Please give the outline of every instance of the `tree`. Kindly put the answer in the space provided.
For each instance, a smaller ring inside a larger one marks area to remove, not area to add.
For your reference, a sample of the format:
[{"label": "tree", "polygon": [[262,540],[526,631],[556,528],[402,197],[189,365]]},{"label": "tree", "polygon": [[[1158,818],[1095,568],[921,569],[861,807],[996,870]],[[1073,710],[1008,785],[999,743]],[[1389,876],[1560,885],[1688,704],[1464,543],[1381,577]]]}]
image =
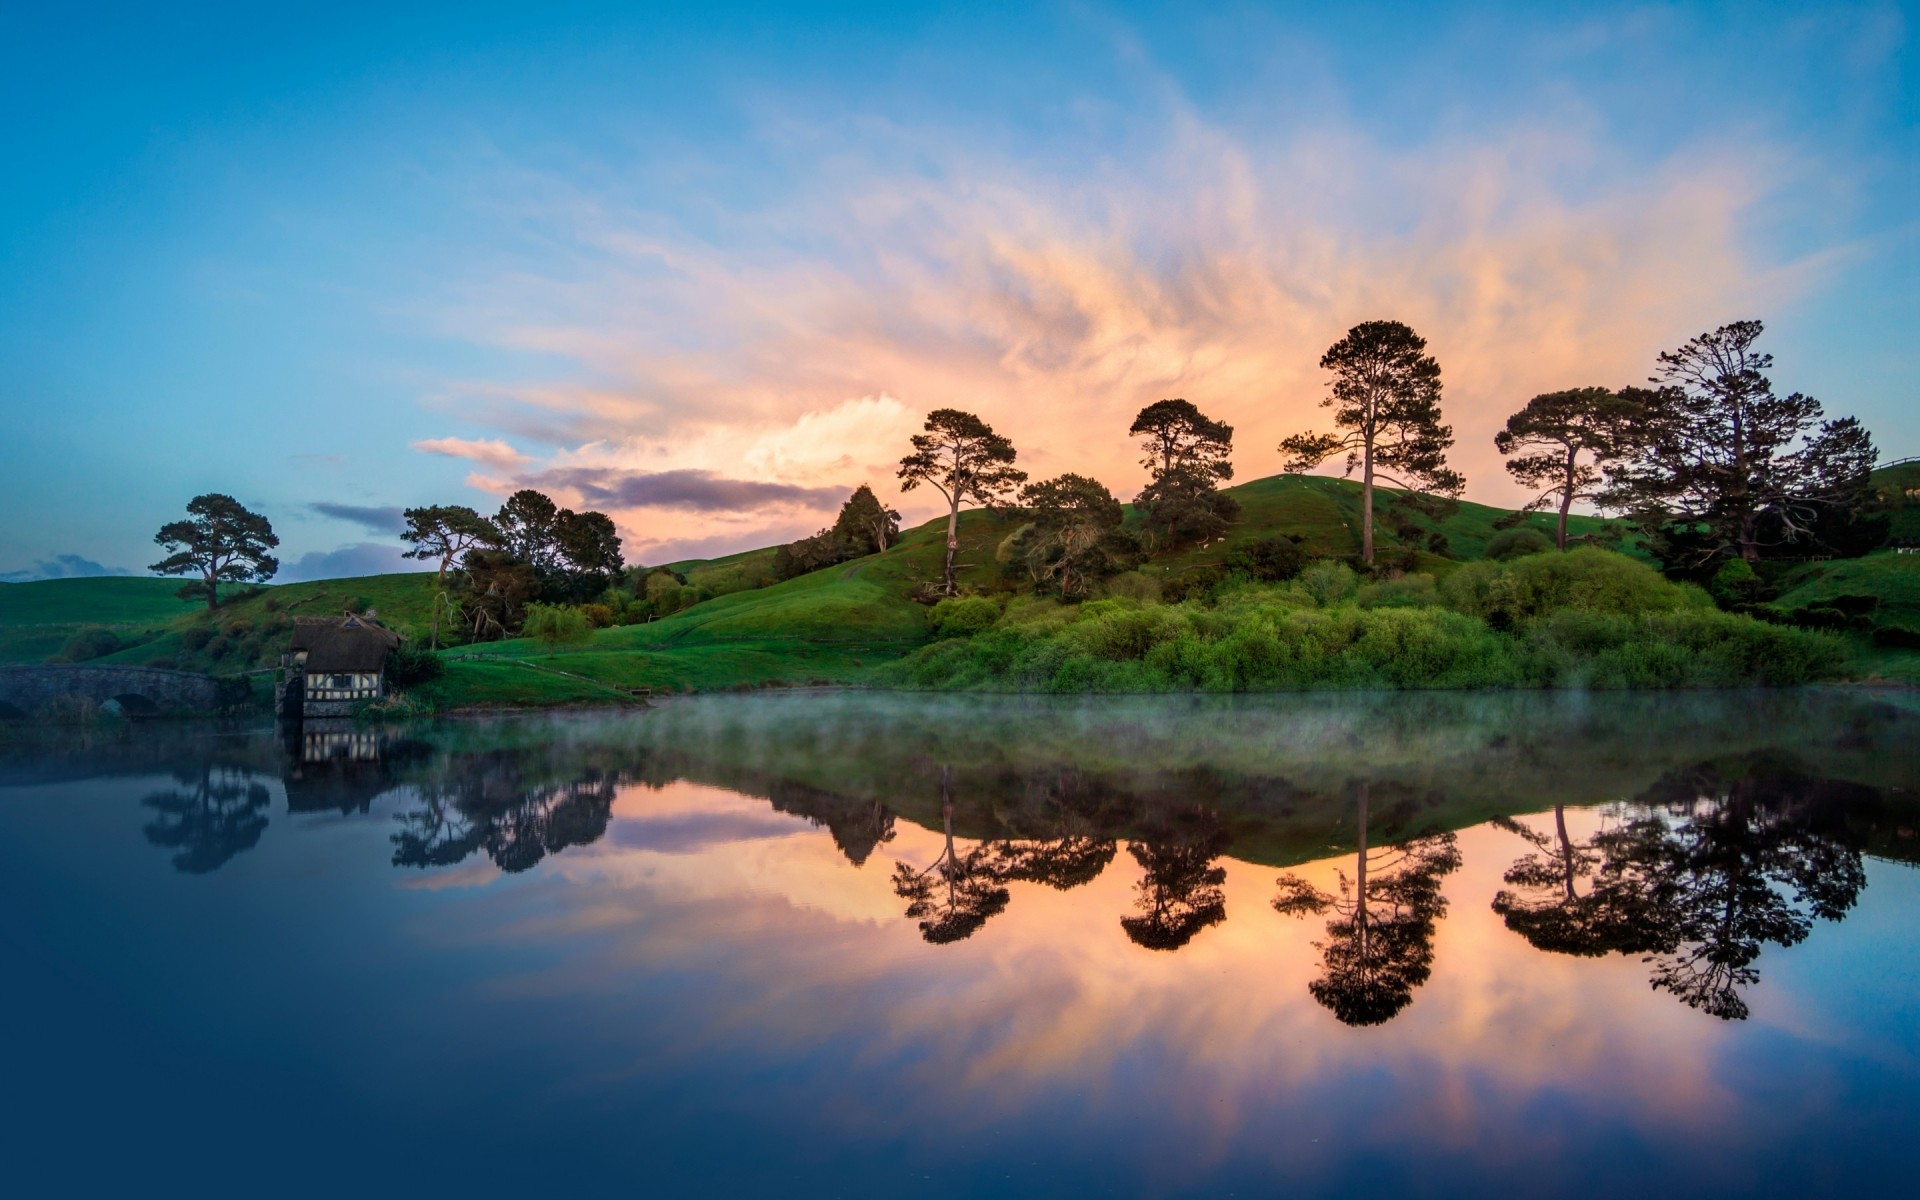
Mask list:
[{"label": "tree", "polygon": [[1141,409],[1128,431],[1141,439],[1142,463],[1151,472],[1151,481],[1136,500],[1147,510],[1149,525],[1164,527],[1168,542],[1217,537],[1238,512],[1238,504],[1218,493],[1219,485],[1233,477],[1230,459],[1233,427],[1209,418],[1184,399],[1164,399]]},{"label": "tree", "polygon": [[1496,449],[1507,458],[1506,469],[1521,485],[1544,490],[1524,508],[1531,511],[1558,502],[1556,546],[1566,551],[1569,507],[1577,500],[1599,498],[1605,465],[1618,457],[1621,434],[1630,417],[1633,402],[1606,388],[1586,387],[1535,395],[1520,412],[1513,414],[1495,438]]},{"label": "tree", "polygon": [[218,607],[218,584],[265,581],[277,573],[278,561],[268,552],[280,543],[267,518],[250,511],[228,495],[206,494],[195,497],[187,506],[189,519],[166,523],[155,536],[155,541],[171,554],[148,569],[162,575],[200,574],[201,578],[184,586],[179,593],[184,599],[204,595],[209,611]]},{"label": "tree", "polygon": [[1067,474],[1023,488],[1020,500],[1032,516],[1034,535],[1026,540],[1024,556],[1037,581],[1054,581],[1063,597],[1085,596],[1093,579],[1129,568],[1137,559],[1137,549],[1119,529],[1125,515],[1120,504],[1104,486],[1090,477]]},{"label": "tree", "polygon": [[948,596],[956,595],[955,566],[959,509],[966,503],[997,507],[1027,479],[1026,473],[1011,466],[1018,455],[1012,443],[973,414],[953,409],[940,409],[928,414],[922,434],[912,435],[913,452],[902,459],[898,475],[903,491],[912,491],[924,482],[947,499],[949,510],[942,592]]},{"label": "tree", "polygon": [[950,767],[941,766],[942,813],[946,844],[940,856],[924,870],[916,871],[907,863],[897,863],[892,885],[897,895],[909,902],[904,915],[918,921],[923,938],[931,944],[947,944],[968,938],[993,916],[1005,910],[1010,894],[993,868],[990,850],[978,845],[963,854],[957,848],[953,833],[953,808]]},{"label": "tree", "polygon": [[862,483],[843,505],[832,531],[849,548],[851,558],[885,551],[900,534],[900,514],[881,503],[869,486]]},{"label": "tree", "polygon": [[571,574],[585,578],[594,592],[604,590],[624,569],[621,540],[613,521],[603,513],[592,511],[577,514],[571,510],[561,510],[556,517],[554,527],[555,542],[561,558]]},{"label": "tree", "polygon": [[1728,324],[1661,355],[1653,389],[1633,390],[1643,409],[1624,431],[1626,454],[1610,473],[1604,504],[1632,512],[1670,565],[1703,568],[1730,554],[1753,563],[1764,551],[1813,537],[1823,515],[1849,518],[1866,513],[1876,501],[1869,477],[1878,456],[1868,433],[1853,417],[1824,422],[1822,404],[1801,392],[1777,397],[1766,374],[1773,357],[1754,348],[1765,327],[1759,320]]},{"label": "tree", "polygon": [[522,489],[512,494],[497,513],[493,522],[498,531],[502,548],[511,556],[543,573],[551,572],[560,566],[560,550],[557,537],[560,511],[549,497],[534,489]]},{"label": "tree", "polygon": [[1665,940],[1662,915],[1642,881],[1616,870],[1600,871],[1608,835],[1583,843],[1568,834],[1563,804],[1554,804],[1554,834],[1542,834],[1506,817],[1493,822],[1532,844],[1534,851],[1516,861],[1503,876],[1509,887],[1495,894],[1491,908],[1502,916],[1508,928],[1542,951],[1594,958],[1610,952],[1645,953],[1658,949]]},{"label": "tree", "polygon": [[141,803],[158,814],[143,830],[150,844],[179,851],[171,860],[175,870],[191,874],[208,874],[256,844],[269,823],[266,811],[271,800],[267,787],[248,772],[231,768],[216,769],[208,762],[196,774],[191,771],[176,772],[175,779],[185,787],[146,796]]},{"label": "tree", "polygon": [[590,639],[592,630],[589,620],[577,607],[534,603],[528,606],[522,632],[524,636],[539,641],[546,646],[550,658],[561,644],[572,645],[584,643]]},{"label": "tree", "polygon": [[1144,871],[1136,888],[1136,914],[1121,918],[1121,924],[1129,939],[1146,949],[1172,952],[1184,947],[1202,930],[1225,920],[1224,868],[1213,865],[1229,844],[1227,834],[1212,811],[1198,808],[1161,827],[1153,836],[1130,843],[1127,850]]},{"label": "tree", "polygon": [[526,608],[540,593],[540,582],[533,568],[503,549],[478,547],[468,551],[463,560],[458,582],[463,593],[461,612],[474,638],[503,637],[511,630],[518,628],[525,616]]},{"label": "tree", "polygon": [[[1440,423],[1441,378],[1438,360],[1425,353],[1426,341],[1405,324],[1395,321],[1369,321],[1355,326],[1323,355],[1319,366],[1333,372],[1329,396],[1321,406],[1334,408],[1334,422],[1344,433],[1292,435],[1280,444],[1286,472],[1310,470],[1343,449],[1347,451],[1346,474],[1360,469],[1362,486],[1362,558],[1368,565],[1374,561],[1374,480],[1378,476],[1407,489],[1457,496],[1465,484],[1461,476],[1446,466],[1445,452],[1453,442],[1451,428]],[[1398,471],[1401,478],[1387,473],[1386,467]]]},{"label": "tree", "polygon": [[1431,973],[1435,926],[1448,905],[1438,883],[1461,864],[1454,833],[1428,834],[1381,848],[1368,848],[1370,786],[1363,782],[1358,787],[1356,874],[1352,879],[1340,872],[1338,894],[1324,892],[1297,874],[1280,875],[1274,908],[1287,916],[1331,912],[1326,941],[1315,944],[1321,949],[1324,973],[1309,984],[1309,992],[1343,1023],[1356,1026],[1382,1024],[1402,1011]]},{"label": "tree", "polygon": [[447,570],[467,551],[476,547],[497,545],[501,537],[492,523],[468,506],[436,505],[406,509],[404,513],[406,527],[400,537],[412,547],[403,553],[403,557],[421,560],[438,560],[436,586],[444,589]]}]

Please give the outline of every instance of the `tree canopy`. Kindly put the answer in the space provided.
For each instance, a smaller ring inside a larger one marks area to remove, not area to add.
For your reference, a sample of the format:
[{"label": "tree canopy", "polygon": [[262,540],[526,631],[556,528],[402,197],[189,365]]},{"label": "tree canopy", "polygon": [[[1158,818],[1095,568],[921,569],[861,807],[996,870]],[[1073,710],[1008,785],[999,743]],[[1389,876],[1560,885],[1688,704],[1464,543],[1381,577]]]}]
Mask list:
[{"label": "tree canopy", "polygon": [[1505,468],[1521,485],[1543,490],[1525,509],[1557,506],[1556,547],[1567,549],[1567,518],[1573,502],[1598,498],[1602,493],[1603,467],[1618,457],[1624,431],[1630,423],[1635,407],[1633,401],[1603,387],[1584,387],[1535,395],[1495,436],[1496,449],[1507,458]]},{"label": "tree canopy", "polygon": [[1427,342],[1401,321],[1379,320],[1359,323],[1324,353],[1319,366],[1333,373],[1329,394],[1321,406],[1333,408],[1337,433],[1303,433],[1287,437],[1280,446],[1287,472],[1307,471],[1343,450],[1347,451],[1346,474],[1360,470],[1362,483],[1362,557],[1369,565],[1374,559],[1373,489],[1376,476],[1408,489],[1455,496],[1464,488],[1464,479],[1446,465],[1446,452],[1453,442],[1451,428],[1440,422],[1441,372],[1437,360],[1426,352]]},{"label": "tree canopy", "polygon": [[1146,511],[1148,526],[1170,543],[1217,538],[1240,512],[1236,502],[1218,492],[1219,485],[1234,476],[1230,459],[1233,427],[1208,417],[1185,399],[1162,399],[1142,409],[1128,430],[1139,442],[1151,479],[1136,500]]},{"label": "tree canopy", "polygon": [[221,583],[261,582],[271,578],[277,571],[279,563],[269,552],[280,543],[266,517],[252,512],[230,496],[215,493],[196,496],[187,506],[189,518],[165,523],[155,536],[155,541],[171,554],[148,569],[162,575],[198,574],[202,577],[179,590],[183,599],[203,595],[210,610],[218,606],[218,588]]},{"label": "tree canopy", "polygon": [[956,594],[955,561],[958,544],[958,512],[963,505],[999,506],[1027,479],[1026,473],[1012,465],[1018,456],[1013,444],[976,415],[956,409],[938,409],[927,415],[923,433],[912,436],[913,452],[902,458],[898,474],[903,491],[911,491],[923,484],[935,488],[950,504],[943,581],[944,595]]},{"label": "tree canopy", "polygon": [[498,544],[500,537],[493,523],[470,507],[455,505],[435,505],[405,509],[404,516],[406,527],[400,537],[412,547],[403,553],[403,557],[430,561],[438,558],[437,581],[443,587],[448,569],[468,550],[477,546]]},{"label": "tree canopy", "polygon": [[1123,508],[1102,483],[1085,476],[1067,474],[1024,487],[1020,500],[1033,520],[1021,546],[1022,556],[1035,581],[1053,587],[1064,597],[1084,597],[1093,581],[1138,563],[1138,544],[1119,530],[1124,516]]},{"label": "tree canopy", "polygon": [[1604,504],[1633,513],[1669,566],[1704,567],[1731,554],[1751,562],[1782,547],[1814,541],[1822,527],[1846,526],[1867,515],[1876,499],[1868,479],[1878,456],[1867,430],[1851,417],[1825,421],[1821,402],[1803,394],[1776,395],[1767,374],[1773,357],[1755,348],[1765,328],[1759,320],[1727,324],[1660,355],[1652,389],[1633,389],[1629,396],[1641,407],[1625,431],[1623,461],[1610,474]]}]

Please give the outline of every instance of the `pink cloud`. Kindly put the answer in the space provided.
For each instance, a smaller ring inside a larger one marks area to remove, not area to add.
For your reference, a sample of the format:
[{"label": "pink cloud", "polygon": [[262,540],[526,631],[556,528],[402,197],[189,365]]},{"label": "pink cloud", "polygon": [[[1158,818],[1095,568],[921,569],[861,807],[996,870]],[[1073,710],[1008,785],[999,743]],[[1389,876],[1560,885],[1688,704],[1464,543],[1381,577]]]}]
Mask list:
[{"label": "pink cloud", "polygon": [[499,439],[472,440],[455,437],[445,437],[412,442],[411,448],[420,452],[475,461],[502,470],[514,468],[530,461],[529,457],[517,451],[506,441]]}]

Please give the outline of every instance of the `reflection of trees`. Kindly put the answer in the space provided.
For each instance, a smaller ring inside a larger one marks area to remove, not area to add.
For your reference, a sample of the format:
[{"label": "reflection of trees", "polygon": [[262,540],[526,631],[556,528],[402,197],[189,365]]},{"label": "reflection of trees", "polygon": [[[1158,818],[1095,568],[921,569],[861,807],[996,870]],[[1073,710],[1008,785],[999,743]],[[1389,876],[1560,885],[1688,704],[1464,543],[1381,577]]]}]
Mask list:
[{"label": "reflection of trees", "polygon": [[1710,765],[1666,776],[1636,802],[1644,811],[1602,840],[1602,878],[1612,876],[1646,896],[1653,986],[1721,1019],[1743,1019],[1749,1012],[1740,990],[1758,981],[1757,959],[1765,945],[1793,946],[1808,936],[1814,919],[1840,920],[1866,884],[1860,853],[1839,840],[1846,807],[1875,797],[1871,789],[1815,779],[1760,760],[1732,773]]},{"label": "reflection of trees", "polygon": [[616,794],[618,775],[590,769],[576,779],[560,782],[527,782],[514,755],[485,755],[445,783],[422,785],[419,806],[397,816],[403,828],[393,835],[395,865],[421,867],[452,865],[482,849],[497,866],[508,872],[526,871],[551,853],[595,841],[605,833]]},{"label": "reflection of trees", "polygon": [[1413,991],[1430,977],[1435,926],[1447,907],[1439,881],[1461,865],[1455,837],[1451,832],[1425,835],[1379,848],[1368,847],[1370,787],[1364,782],[1358,788],[1358,845],[1354,878],[1340,872],[1338,895],[1322,891],[1297,874],[1280,875],[1274,907],[1285,915],[1334,913],[1326,928],[1327,940],[1315,944],[1322,951],[1323,974],[1308,985],[1312,996],[1346,1025],[1374,1025],[1389,1021],[1411,1002]]},{"label": "reflection of trees", "polygon": [[1603,845],[1614,845],[1615,835],[1608,832],[1583,843],[1568,836],[1563,805],[1554,806],[1555,833],[1540,834],[1506,817],[1493,822],[1533,844],[1535,851],[1516,861],[1503,877],[1513,890],[1502,889],[1494,898],[1493,909],[1504,917],[1506,925],[1540,950],[1582,956],[1598,956],[1609,952],[1638,953],[1658,948],[1659,938],[1652,898],[1641,877],[1616,870],[1600,871]]},{"label": "reflection of trees", "polygon": [[203,763],[197,775],[191,771],[175,771],[175,778],[183,787],[154,793],[144,798],[142,804],[157,811],[156,818],[143,829],[148,840],[156,846],[178,850],[171,861],[176,870],[193,874],[211,873],[240,853],[254,847],[267,826],[268,789],[248,772],[229,768],[219,768]]},{"label": "reflection of trees", "polygon": [[854,798],[788,781],[776,779],[767,785],[768,798],[775,810],[803,816],[828,830],[836,846],[855,867],[862,866],[878,846],[894,840],[895,815],[880,802]]},{"label": "reflection of trees", "polygon": [[1033,828],[1045,830],[1045,837],[1000,840],[993,846],[994,870],[1003,880],[1034,882],[1059,890],[1069,890],[1095,880],[1114,857],[1118,846],[1112,837],[1102,835],[1110,799],[1105,791],[1090,785],[1076,773],[1062,770],[1045,786],[1028,786],[1028,796],[1038,795],[1040,814]]},{"label": "reflection of trees", "polygon": [[893,883],[896,894],[909,902],[905,916],[918,920],[921,933],[930,944],[946,944],[967,938],[1008,905],[1009,894],[996,870],[993,853],[987,845],[977,845],[963,854],[957,848],[953,833],[953,808],[950,767],[941,767],[942,812],[945,841],[943,852],[926,868],[917,872],[907,863],[897,863]]},{"label": "reflection of trees", "polygon": [[1224,869],[1213,865],[1229,843],[1227,833],[1212,810],[1195,808],[1164,821],[1153,836],[1129,844],[1129,852],[1145,873],[1136,887],[1136,914],[1121,918],[1121,925],[1131,940],[1147,949],[1175,951],[1189,943],[1201,930],[1225,920]]}]

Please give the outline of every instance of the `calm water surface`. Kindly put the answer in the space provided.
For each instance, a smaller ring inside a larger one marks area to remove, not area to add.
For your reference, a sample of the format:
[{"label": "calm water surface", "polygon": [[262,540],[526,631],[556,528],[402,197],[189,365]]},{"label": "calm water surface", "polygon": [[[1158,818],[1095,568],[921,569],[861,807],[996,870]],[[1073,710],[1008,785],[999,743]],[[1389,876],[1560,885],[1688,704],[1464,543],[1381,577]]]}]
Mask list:
[{"label": "calm water surface", "polygon": [[679,701],[647,712],[304,732],[164,728],[0,740],[0,1008],[8,1032],[0,1132],[8,1194],[559,1194],[863,1196],[1185,1195],[1879,1195],[1910,1188],[1920,1089],[1920,715],[1911,697],[1809,692],[1686,696],[1290,698],[1069,703],[792,694]]}]

